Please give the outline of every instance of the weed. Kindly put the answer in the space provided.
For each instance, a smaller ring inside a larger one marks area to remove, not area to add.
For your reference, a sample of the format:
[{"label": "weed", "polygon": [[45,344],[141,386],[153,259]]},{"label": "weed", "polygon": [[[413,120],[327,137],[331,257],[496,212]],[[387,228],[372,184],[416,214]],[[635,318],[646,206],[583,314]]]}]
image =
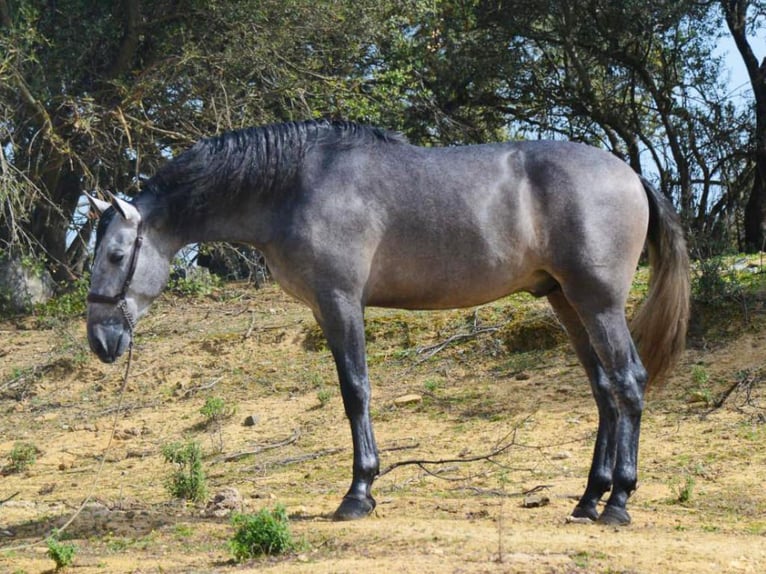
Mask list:
[{"label": "weed", "polygon": [[236,407],[231,406],[227,406],[223,398],[219,397],[208,397],[204,405],[200,409],[200,413],[205,417],[207,425],[211,425],[214,423],[219,423],[230,418],[236,414]]},{"label": "weed", "polygon": [[320,403],[320,407],[325,407],[330,401],[334,393],[329,389],[322,389],[317,392],[317,398]]},{"label": "weed", "polygon": [[424,387],[429,393],[434,393],[441,387],[443,382],[439,379],[430,378],[424,381]]},{"label": "weed", "polygon": [[693,476],[687,474],[682,482],[677,479],[672,482],[670,486],[673,493],[673,501],[682,504],[686,504],[690,502],[693,496],[693,493],[696,482]]},{"label": "weed", "polygon": [[211,430],[218,439],[218,452],[222,452],[224,447],[223,442],[223,421],[232,417],[236,414],[236,407],[232,406],[227,406],[223,398],[219,397],[208,397],[205,403],[199,412],[205,417],[204,427],[212,429]]},{"label": "weed", "polygon": [[213,291],[222,285],[222,280],[216,275],[211,274],[206,268],[194,267],[190,267],[175,272],[168,285],[169,290],[178,295],[192,298],[210,295]]},{"label": "weed", "polygon": [[173,443],[163,446],[162,450],[165,461],[173,464],[177,467],[166,483],[171,496],[200,503],[206,497],[207,491],[206,478],[202,466],[202,456],[199,444],[193,440],[185,443]]},{"label": "weed", "polygon": [[45,329],[54,327],[61,322],[69,319],[83,316],[86,309],[86,297],[89,287],[90,280],[88,275],[83,275],[68,287],[66,291],[35,307],[35,314],[37,322],[39,328]]},{"label": "weed", "polygon": [[16,442],[13,447],[9,456],[10,460],[10,464],[6,469],[7,472],[24,472],[34,464],[40,451],[35,445],[25,442]]},{"label": "weed", "polygon": [[690,394],[689,399],[695,402],[699,401],[703,402],[707,405],[710,405],[713,401],[713,393],[710,384],[710,374],[704,365],[693,365],[691,372],[691,377],[694,387]]},{"label": "weed", "polygon": [[47,554],[56,564],[55,570],[57,571],[72,564],[77,549],[75,545],[63,543],[58,539],[58,532],[54,532],[51,536],[46,539],[46,544],[48,549]]},{"label": "weed", "polygon": [[243,514],[236,514],[232,519],[232,523],[237,530],[234,536],[229,542],[229,546],[236,560],[240,562],[263,555],[274,555],[288,552],[296,547],[289,526],[288,518],[284,506],[278,505],[272,510],[264,508],[255,515]]}]

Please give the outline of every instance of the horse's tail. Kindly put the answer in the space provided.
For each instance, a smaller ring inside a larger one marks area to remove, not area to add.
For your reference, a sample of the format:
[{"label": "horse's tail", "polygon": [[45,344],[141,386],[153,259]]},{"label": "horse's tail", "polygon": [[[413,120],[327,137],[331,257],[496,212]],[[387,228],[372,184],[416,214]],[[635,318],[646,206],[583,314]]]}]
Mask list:
[{"label": "horse's tail", "polygon": [[675,364],[684,350],[689,315],[690,293],[689,258],[680,220],[671,203],[645,178],[640,178],[647,195],[650,213],[647,239],[651,272],[647,297],[632,321],[631,329],[642,359],[649,375],[649,384],[662,379]]}]

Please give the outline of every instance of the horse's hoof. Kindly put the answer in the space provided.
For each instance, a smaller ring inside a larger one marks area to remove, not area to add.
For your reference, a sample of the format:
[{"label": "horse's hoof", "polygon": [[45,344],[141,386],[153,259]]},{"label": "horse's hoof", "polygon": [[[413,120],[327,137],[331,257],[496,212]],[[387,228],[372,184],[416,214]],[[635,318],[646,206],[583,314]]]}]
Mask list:
[{"label": "horse's hoof", "polygon": [[569,519],[568,522],[579,523],[586,523],[587,521],[594,522],[598,520],[599,516],[595,506],[587,506],[587,507],[578,505],[573,510]]},{"label": "horse's hoof", "polygon": [[627,525],[631,523],[631,518],[627,511],[623,508],[607,505],[602,513],[598,518],[597,523],[605,525]]},{"label": "horse's hoof", "polygon": [[368,516],[374,509],[376,505],[375,500],[371,497],[362,499],[346,496],[332,517],[334,521],[344,521],[357,520]]}]

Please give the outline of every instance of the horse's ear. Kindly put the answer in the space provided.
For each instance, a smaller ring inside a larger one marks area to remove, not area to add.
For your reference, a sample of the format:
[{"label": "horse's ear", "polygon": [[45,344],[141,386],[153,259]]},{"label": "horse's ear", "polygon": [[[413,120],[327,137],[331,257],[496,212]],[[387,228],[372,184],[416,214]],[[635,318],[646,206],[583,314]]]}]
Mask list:
[{"label": "horse's ear", "polygon": [[99,216],[103,214],[111,205],[109,202],[100,199],[89,194],[85,193],[87,199],[93,209]]},{"label": "horse's ear", "polygon": [[136,208],[130,203],[119,198],[107,190],[107,193],[111,200],[111,204],[124,220],[131,222],[138,223],[140,220],[140,214]]}]

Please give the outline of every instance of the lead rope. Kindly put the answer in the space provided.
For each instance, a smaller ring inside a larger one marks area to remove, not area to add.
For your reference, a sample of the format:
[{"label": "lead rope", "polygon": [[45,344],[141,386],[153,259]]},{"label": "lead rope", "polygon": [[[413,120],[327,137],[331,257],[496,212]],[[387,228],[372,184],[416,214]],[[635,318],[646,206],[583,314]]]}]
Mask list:
[{"label": "lead rope", "polygon": [[[108,442],[102,453],[100,461],[88,493],[72,516],[59,528],[54,530],[57,536],[63,533],[76,519],[82,512],[88,503],[92,500],[102,472],[105,462],[106,456],[112,444],[116,431],[117,422],[122,410],[123,401],[129,378],[133,354],[133,335],[135,322],[128,312],[124,298],[119,305],[129,325],[130,343],[129,342],[127,362],[122,381],[117,405],[113,419],[112,426]],[[27,544],[4,548],[0,549],[0,553],[9,553],[15,551],[33,547],[40,543],[44,543],[48,537],[46,537],[37,542],[31,542]]]}]

